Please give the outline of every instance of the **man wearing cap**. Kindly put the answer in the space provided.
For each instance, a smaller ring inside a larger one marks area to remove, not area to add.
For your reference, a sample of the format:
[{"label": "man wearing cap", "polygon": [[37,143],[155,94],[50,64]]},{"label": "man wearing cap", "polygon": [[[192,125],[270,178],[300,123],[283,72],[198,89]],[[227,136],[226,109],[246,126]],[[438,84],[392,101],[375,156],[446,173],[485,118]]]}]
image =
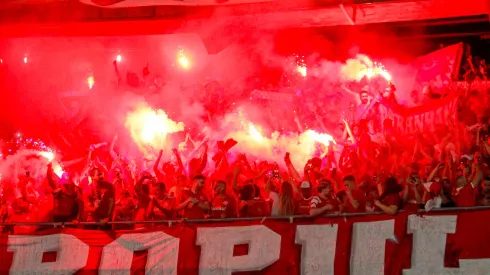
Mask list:
[{"label": "man wearing cap", "polygon": [[299,204],[299,208],[298,213],[300,215],[309,215],[310,213],[310,208],[312,196],[311,183],[307,181],[303,181],[300,185],[300,191],[301,197],[298,203]]},{"label": "man wearing cap", "polygon": [[324,214],[333,213],[334,211],[338,211],[339,207],[339,203],[338,199],[334,196],[332,182],[326,179],[322,179],[319,183],[318,188],[317,186],[318,195],[312,197],[310,205],[310,216],[316,216]]}]

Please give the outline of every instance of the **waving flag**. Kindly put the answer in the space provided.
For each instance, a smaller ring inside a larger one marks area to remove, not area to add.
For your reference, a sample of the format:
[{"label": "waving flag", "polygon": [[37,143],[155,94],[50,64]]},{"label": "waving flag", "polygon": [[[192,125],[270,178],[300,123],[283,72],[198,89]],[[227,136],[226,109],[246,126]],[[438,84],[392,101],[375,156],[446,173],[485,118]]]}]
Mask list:
[{"label": "waving flag", "polygon": [[462,53],[463,53],[463,43],[459,43],[441,49],[420,57],[415,62],[417,69],[414,86],[412,90],[420,90],[430,82],[435,81],[437,86],[441,86],[445,83],[449,84],[454,77],[458,72],[459,65]]}]

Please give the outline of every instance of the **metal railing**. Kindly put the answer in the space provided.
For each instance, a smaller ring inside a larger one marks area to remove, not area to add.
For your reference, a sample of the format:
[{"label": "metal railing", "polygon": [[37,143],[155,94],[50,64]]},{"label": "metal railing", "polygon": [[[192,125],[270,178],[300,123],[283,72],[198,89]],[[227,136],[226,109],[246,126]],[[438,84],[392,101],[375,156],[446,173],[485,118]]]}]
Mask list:
[{"label": "metal railing", "polygon": [[[266,220],[277,220],[288,221],[291,223],[295,220],[304,220],[320,218],[341,218],[378,215],[386,214],[383,212],[364,212],[362,213],[351,213],[331,214],[313,217],[297,215],[293,216],[271,216],[263,217],[241,218],[213,219],[181,219],[159,220],[129,221],[111,221],[106,223],[96,222],[81,222],[77,223],[67,222],[14,222],[0,223],[0,226],[45,226],[62,227],[67,226],[90,225],[94,226],[111,225],[123,225],[146,224],[166,224],[170,226],[183,223],[206,223],[223,222],[246,221],[259,221],[263,222]],[[417,212],[421,214],[466,211],[490,210],[490,206],[477,206],[475,207],[464,207],[442,208],[432,209],[428,212],[422,209]],[[397,213],[407,212],[402,210]]]}]

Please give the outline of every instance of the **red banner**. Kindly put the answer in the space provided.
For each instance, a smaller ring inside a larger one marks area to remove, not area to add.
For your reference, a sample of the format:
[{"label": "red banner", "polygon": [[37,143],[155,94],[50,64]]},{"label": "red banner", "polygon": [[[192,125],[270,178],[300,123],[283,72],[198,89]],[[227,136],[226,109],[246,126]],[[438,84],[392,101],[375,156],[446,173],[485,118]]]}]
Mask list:
[{"label": "red banner", "polygon": [[420,131],[424,130],[433,131],[437,124],[445,125],[451,121],[455,121],[457,98],[454,96],[434,101],[430,104],[409,108],[404,108],[401,106],[392,106],[394,125],[400,132],[409,133],[414,133],[418,130]]},{"label": "red banner", "polygon": [[463,52],[463,43],[458,43],[427,54],[418,58],[415,62],[417,69],[414,86],[411,90],[416,90],[421,91],[429,82],[435,82],[431,85],[439,86],[448,85],[443,83],[450,83],[454,79],[458,72],[460,60]]},{"label": "red banner", "polygon": [[490,241],[490,210],[464,211],[430,213],[424,216],[406,213],[400,213],[395,216],[379,215],[288,220],[240,221],[221,223],[183,223],[164,226],[150,231],[124,231],[118,232],[69,229],[52,229],[36,235],[0,235],[0,274],[92,274],[202,274],[217,275],[248,272],[255,274],[405,274],[490,274],[490,250],[486,248]]}]

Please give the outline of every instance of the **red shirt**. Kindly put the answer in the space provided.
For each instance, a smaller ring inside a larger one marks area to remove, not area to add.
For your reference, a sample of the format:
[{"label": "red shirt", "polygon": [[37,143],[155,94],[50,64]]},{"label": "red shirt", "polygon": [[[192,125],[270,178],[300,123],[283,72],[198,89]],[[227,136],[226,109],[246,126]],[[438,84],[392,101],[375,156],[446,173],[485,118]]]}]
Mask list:
[{"label": "red shirt", "polygon": [[357,201],[359,205],[357,209],[354,208],[348,196],[347,197],[347,208],[345,212],[349,213],[353,213],[366,212],[366,199],[365,194],[361,191],[357,189],[355,189],[351,191],[353,199]]},{"label": "red shirt", "polygon": [[310,211],[310,207],[313,197],[307,198],[309,199],[302,198],[298,200],[298,207],[297,207],[295,212],[297,212],[296,215],[309,215]]},{"label": "red shirt", "polygon": [[254,199],[247,201],[243,201],[241,202],[241,206],[240,217],[263,217],[270,216],[271,208],[270,210],[270,205],[268,202],[261,198],[254,198]]},{"label": "red shirt", "polygon": [[53,216],[61,216],[70,217],[76,220],[78,213],[78,203],[83,200],[82,197],[81,192],[77,186],[73,186],[74,189],[72,194],[67,193],[63,187],[57,189],[53,191]]},{"label": "red shirt", "polygon": [[[397,207],[399,211],[402,205],[402,200],[399,195],[400,194],[388,194],[381,202],[381,203],[387,206],[391,206],[393,205],[397,206]],[[375,210],[376,211],[383,211],[378,207],[376,205]]]},{"label": "red shirt", "polygon": [[235,199],[232,197],[227,195],[223,196],[215,196],[211,204],[211,218],[217,219],[226,218],[231,218],[236,217],[237,208]]},{"label": "red shirt", "polygon": [[334,211],[338,211],[339,207],[339,203],[340,204],[337,198],[329,197],[331,198],[325,199],[324,199],[319,196],[314,196],[311,198],[310,205],[310,209],[314,209],[321,208],[327,205],[332,205],[334,209],[325,213],[330,213]]},{"label": "red shirt", "polygon": [[[407,199],[407,203],[416,204],[418,205],[415,194],[415,191],[414,191],[412,186],[409,186],[408,189]],[[422,199],[425,192],[425,189],[422,184],[418,184],[416,187],[421,199]],[[425,204],[425,202],[423,202],[421,203]]]},{"label": "red shirt", "polygon": [[[156,203],[162,208],[166,210],[171,210],[175,208],[176,206],[176,202],[175,197],[166,196],[162,199],[160,199],[156,198]],[[153,211],[155,220],[163,219],[167,218],[171,219],[172,218],[176,218],[172,215],[173,216],[168,216],[163,213],[158,207],[154,207]]]},{"label": "red shirt", "polygon": [[456,189],[455,197],[454,195],[455,201],[456,208],[457,207],[469,207],[476,206],[476,198],[475,194],[474,189],[471,183],[469,183],[459,190],[459,193]]},{"label": "red shirt", "polygon": [[[205,211],[196,204],[194,204],[190,202],[184,209],[183,214],[183,218],[192,219],[204,219],[205,217]],[[182,201],[184,201],[190,198],[193,198],[199,201],[197,202],[203,204],[205,203],[209,203],[205,195],[201,194],[195,194],[191,191],[186,189],[183,193]]]}]

